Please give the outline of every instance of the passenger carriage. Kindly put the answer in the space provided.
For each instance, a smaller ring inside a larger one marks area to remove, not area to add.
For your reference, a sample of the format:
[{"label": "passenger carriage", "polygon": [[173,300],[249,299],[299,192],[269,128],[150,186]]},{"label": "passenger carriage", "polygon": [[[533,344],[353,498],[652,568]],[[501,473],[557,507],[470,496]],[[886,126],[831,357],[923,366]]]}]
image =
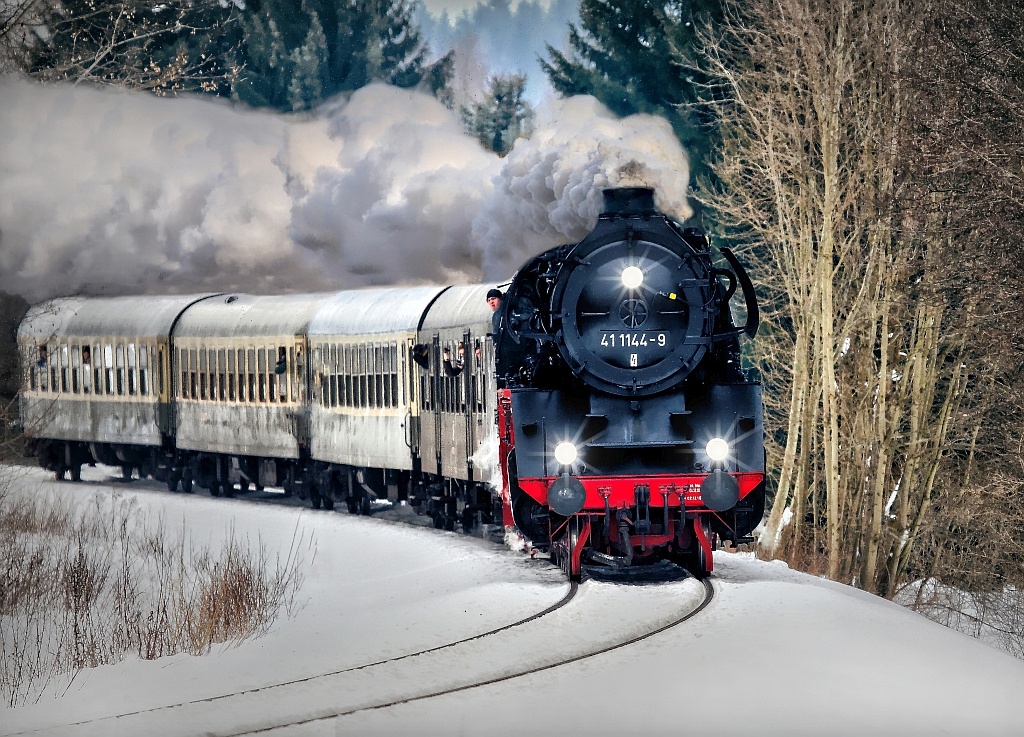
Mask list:
[{"label": "passenger carriage", "polygon": [[156,297],[74,298],[54,299],[32,307],[19,328],[18,343],[24,372],[21,396],[21,418],[28,435],[36,439],[37,453],[43,466],[78,480],[82,464],[97,461],[120,467],[127,478],[135,467],[142,473],[160,474],[168,450],[173,447],[173,429],[170,372],[170,331],[186,308],[210,295]]}]

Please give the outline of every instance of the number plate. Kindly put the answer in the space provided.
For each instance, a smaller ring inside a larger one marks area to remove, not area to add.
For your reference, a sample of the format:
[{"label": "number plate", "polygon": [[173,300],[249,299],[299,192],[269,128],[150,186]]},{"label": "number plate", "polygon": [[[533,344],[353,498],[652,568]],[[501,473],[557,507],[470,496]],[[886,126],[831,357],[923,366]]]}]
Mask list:
[{"label": "number plate", "polygon": [[602,331],[600,339],[600,347],[605,348],[663,348],[668,344],[669,334],[663,331],[634,331],[622,332]]}]

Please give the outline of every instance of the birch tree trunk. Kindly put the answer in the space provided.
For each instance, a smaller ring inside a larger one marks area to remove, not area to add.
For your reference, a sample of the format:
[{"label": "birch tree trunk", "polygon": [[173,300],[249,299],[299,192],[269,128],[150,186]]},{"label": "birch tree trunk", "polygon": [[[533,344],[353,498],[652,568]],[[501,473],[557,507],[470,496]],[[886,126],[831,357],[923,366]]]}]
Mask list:
[{"label": "birch tree trunk", "polygon": [[907,119],[921,91],[904,78],[930,7],[905,8],[900,0],[855,3],[844,0],[777,0],[769,4],[732,6],[720,34],[707,38],[707,70],[717,81],[716,102],[724,144],[714,169],[719,186],[711,203],[733,238],[746,240],[753,258],[768,327],[760,341],[768,427],[786,429],[778,444],[768,436],[769,464],[778,470],[777,491],[760,541],[767,553],[784,556],[793,563],[889,596],[908,571],[915,545],[932,516],[934,492],[952,439],[964,424],[959,410],[965,390],[963,336],[970,330],[968,300],[951,307],[943,289],[950,243],[939,218],[905,183],[924,166],[906,143],[919,121]]}]

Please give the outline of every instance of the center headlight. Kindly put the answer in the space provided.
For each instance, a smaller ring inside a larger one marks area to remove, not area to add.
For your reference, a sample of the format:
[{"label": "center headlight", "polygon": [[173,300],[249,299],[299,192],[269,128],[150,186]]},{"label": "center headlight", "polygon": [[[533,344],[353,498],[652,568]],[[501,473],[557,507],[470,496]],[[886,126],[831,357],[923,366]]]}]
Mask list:
[{"label": "center headlight", "polygon": [[575,446],[569,442],[562,442],[557,445],[554,450],[555,460],[562,465],[570,465],[575,462],[578,456],[578,452]]},{"label": "center headlight", "polygon": [[721,438],[716,437],[711,439],[707,444],[706,448],[706,452],[709,458],[714,461],[723,461],[728,457],[730,449],[727,441]]},{"label": "center headlight", "polygon": [[628,266],[622,271],[621,278],[625,287],[629,289],[636,289],[643,283],[644,277],[643,271],[638,266]]}]

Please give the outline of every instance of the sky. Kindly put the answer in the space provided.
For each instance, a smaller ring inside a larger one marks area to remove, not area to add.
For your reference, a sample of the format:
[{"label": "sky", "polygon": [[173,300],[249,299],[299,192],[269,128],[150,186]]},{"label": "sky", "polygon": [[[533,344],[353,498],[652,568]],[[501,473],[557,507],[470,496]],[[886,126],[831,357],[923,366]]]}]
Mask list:
[{"label": "sky", "polygon": [[[437,16],[446,10],[450,16],[454,16],[466,11],[470,11],[481,5],[487,4],[484,0],[421,0],[426,9],[433,15]],[[551,4],[551,0],[537,0],[539,4],[546,8]],[[512,5],[518,5],[518,0],[516,0]]]},{"label": "sky", "polygon": [[[35,705],[0,711],[0,735],[235,735],[259,730],[265,735],[521,735],[528,731],[562,735],[694,734],[778,736],[829,735],[1011,737],[1024,725],[1024,662],[871,594],[739,554],[716,553],[713,601],[694,617],[640,642],[559,665],[668,624],[701,600],[702,588],[690,578],[636,585],[586,580],[570,604],[532,622],[431,653],[421,652],[512,624],[563,599],[569,586],[549,563],[484,540],[374,518],[198,495],[171,495],[154,483],[117,484],[115,468],[84,468],[84,485],[58,484],[39,468],[20,472],[16,494],[60,495],[83,504],[93,495],[133,499],[174,526],[184,524],[198,540],[215,544],[232,530],[285,553],[298,530],[306,538],[304,604],[292,618],[279,620],[266,636],[201,657],[178,655],[147,661],[136,659],[84,671],[70,685],[55,682]],[[516,675],[540,663],[551,667],[529,676]],[[429,694],[462,686],[463,690],[439,697]]]},{"label": "sky", "polygon": [[417,12],[416,18],[426,41],[437,55],[450,49],[455,51],[455,67],[452,87],[458,107],[481,98],[490,77],[497,74],[522,74],[526,76],[526,96],[531,105],[539,105],[556,95],[539,63],[540,58],[549,59],[548,45],[566,53],[568,49],[568,23],[578,24],[579,0],[536,0],[513,3],[508,0],[490,0],[473,6],[471,10],[459,12],[452,8],[435,11]]}]

